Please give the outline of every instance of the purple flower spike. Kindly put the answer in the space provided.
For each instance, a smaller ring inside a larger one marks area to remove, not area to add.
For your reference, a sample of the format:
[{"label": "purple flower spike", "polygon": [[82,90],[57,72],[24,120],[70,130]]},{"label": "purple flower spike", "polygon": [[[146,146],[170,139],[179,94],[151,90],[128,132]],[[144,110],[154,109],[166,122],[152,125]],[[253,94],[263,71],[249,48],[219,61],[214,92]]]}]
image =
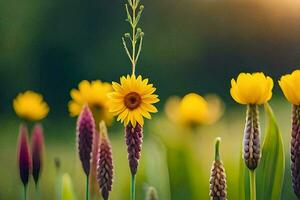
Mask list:
[{"label": "purple flower spike", "polygon": [[138,166],[139,160],[141,156],[142,142],[143,142],[142,137],[143,139],[143,130],[141,125],[139,124],[136,125],[136,127],[133,127],[130,122],[126,127],[125,130],[125,135],[127,147],[128,155],[129,166],[130,166],[131,173],[133,176],[136,175]]},{"label": "purple flower spike", "polygon": [[101,133],[100,140],[100,145],[99,152],[98,157],[99,155],[98,161],[97,172],[97,176],[101,194],[104,200],[108,200],[109,196],[109,192],[112,190],[113,176],[113,170],[112,151],[107,132],[107,129],[103,120],[100,124],[100,135]]},{"label": "purple flower spike", "polygon": [[300,198],[300,106],[296,105],[293,106],[292,115],[292,130],[291,149],[291,163],[292,181],[292,185],[295,193],[298,198]]},{"label": "purple flower spike", "polygon": [[38,183],[39,177],[42,169],[43,161],[44,142],[43,129],[41,125],[39,124],[37,125],[35,125],[32,135],[32,173],[36,186]]},{"label": "purple flower spike", "polygon": [[28,183],[30,174],[31,172],[31,164],[30,151],[28,141],[28,130],[26,125],[22,124],[20,127],[19,134],[18,153],[18,161],[20,177],[24,187],[26,187]]},{"label": "purple flower spike", "polygon": [[77,122],[77,135],[78,147],[80,159],[82,163],[83,169],[86,175],[89,176],[90,170],[90,166],[91,156],[93,141],[93,137],[95,130],[95,122],[92,113],[87,105],[85,105],[82,110]]}]

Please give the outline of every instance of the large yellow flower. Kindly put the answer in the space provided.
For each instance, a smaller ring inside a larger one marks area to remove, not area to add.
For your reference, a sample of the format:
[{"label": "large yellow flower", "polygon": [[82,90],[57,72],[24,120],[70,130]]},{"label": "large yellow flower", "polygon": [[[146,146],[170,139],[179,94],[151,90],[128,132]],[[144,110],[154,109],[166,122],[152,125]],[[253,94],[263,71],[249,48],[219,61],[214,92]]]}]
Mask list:
[{"label": "large yellow flower", "polygon": [[183,125],[201,125],[212,124],[216,122],[223,114],[224,106],[221,100],[218,96],[214,95],[209,95],[204,98],[196,93],[189,93],[181,99],[178,97],[170,97],[167,102],[165,106],[165,110],[167,115],[170,120],[176,123],[179,123]]},{"label": "large yellow flower", "polygon": [[272,96],[273,80],[269,76],[265,76],[264,73],[240,73],[236,81],[233,78],[231,81],[231,87],[230,92],[233,99],[237,102],[241,104],[263,104],[270,100]]},{"label": "large yellow flower", "polygon": [[26,92],[18,94],[18,96],[14,99],[13,103],[13,107],[15,111],[18,116],[27,120],[33,121],[37,121],[42,119],[47,116],[48,112],[49,112],[49,108],[47,104],[43,99],[43,96],[39,94],[32,91],[26,91]]},{"label": "large yellow flower", "polygon": [[153,94],[157,88],[154,88],[152,84],[148,84],[148,79],[142,79],[142,75],[137,77],[137,79],[135,75],[129,76],[128,74],[127,77],[124,76],[120,78],[120,84],[113,81],[112,86],[115,92],[110,93],[109,96],[111,100],[110,111],[116,116],[118,116],[117,121],[121,120],[122,124],[124,121],[125,127],[130,122],[134,128],[138,122],[142,127],[144,123],[143,117],[148,119],[152,119],[150,113],[154,113],[158,111],[152,104],[159,102],[158,95]]},{"label": "large yellow flower", "polygon": [[279,79],[279,84],[284,94],[288,101],[294,105],[300,105],[300,94],[299,90],[300,86],[300,70],[295,70],[295,71],[290,74],[289,74],[282,76],[280,80]]},{"label": "large yellow flower", "polygon": [[86,104],[88,104],[89,108],[90,108],[94,116],[96,122],[100,122],[102,120],[106,122],[107,124],[111,123],[113,117],[111,113],[109,111],[109,100],[107,96],[112,90],[111,84],[105,82],[101,82],[100,80],[91,81],[91,82],[84,80],[79,83],[78,88],[79,89],[72,89],[70,93],[72,99],[69,103],[68,105],[71,116],[77,116],[80,114],[82,107]]}]

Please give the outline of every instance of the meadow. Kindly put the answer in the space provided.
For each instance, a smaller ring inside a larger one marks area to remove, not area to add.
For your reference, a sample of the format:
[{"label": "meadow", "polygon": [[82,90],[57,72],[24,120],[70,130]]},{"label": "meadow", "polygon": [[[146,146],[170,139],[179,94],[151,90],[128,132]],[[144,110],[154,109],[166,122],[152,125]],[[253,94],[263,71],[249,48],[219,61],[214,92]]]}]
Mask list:
[{"label": "meadow", "polygon": [[[241,151],[244,123],[244,111],[239,107],[231,107],[226,109],[224,116],[215,125],[204,126],[191,130],[181,130],[167,118],[163,111],[156,115],[155,119],[147,124],[145,128],[143,150],[137,183],[137,199],[144,199],[147,187],[152,185],[157,188],[160,199],[168,200],[197,199],[209,199],[209,180],[211,165],[214,158],[214,149],[213,144],[215,137],[222,137],[221,154],[227,174],[228,194],[228,199],[239,199],[239,174]],[[59,120],[45,120],[44,127],[46,146],[45,164],[41,178],[40,187],[41,199],[50,200],[55,198],[57,191],[56,185],[57,181],[57,175],[54,160],[57,156],[61,161],[60,173],[68,172],[71,176],[77,199],[83,199],[85,179],[77,153],[75,141],[75,120],[67,117]],[[0,173],[1,179],[6,181],[1,181],[0,199],[20,199],[22,194],[22,186],[19,179],[16,161],[16,143],[18,132],[18,121],[12,118],[1,117],[1,152],[0,157],[2,161]],[[126,149],[124,141],[123,127],[114,122],[113,127],[109,128],[109,132],[112,145],[115,171],[115,175],[111,199],[129,199],[129,172]],[[290,140],[290,105],[282,98],[272,100],[271,105],[276,108],[275,113],[283,137],[286,159],[285,176],[281,199],[296,199],[292,190],[290,176],[289,144]],[[31,179],[30,196],[34,198],[34,186]],[[262,130],[264,130],[264,122],[262,122]],[[263,117],[264,111],[259,114]]]}]

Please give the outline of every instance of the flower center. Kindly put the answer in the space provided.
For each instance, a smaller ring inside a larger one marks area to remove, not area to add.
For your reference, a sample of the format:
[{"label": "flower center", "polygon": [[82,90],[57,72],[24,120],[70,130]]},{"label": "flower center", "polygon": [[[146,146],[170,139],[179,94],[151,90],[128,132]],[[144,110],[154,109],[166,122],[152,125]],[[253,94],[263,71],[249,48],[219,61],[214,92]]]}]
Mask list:
[{"label": "flower center", "polygon": [[133,110],[137,108],[141,103],[141,98],[139,94],[135,92],[131,92],[127,94],[124,99],[124,103],[127,108],[131,110]]}]

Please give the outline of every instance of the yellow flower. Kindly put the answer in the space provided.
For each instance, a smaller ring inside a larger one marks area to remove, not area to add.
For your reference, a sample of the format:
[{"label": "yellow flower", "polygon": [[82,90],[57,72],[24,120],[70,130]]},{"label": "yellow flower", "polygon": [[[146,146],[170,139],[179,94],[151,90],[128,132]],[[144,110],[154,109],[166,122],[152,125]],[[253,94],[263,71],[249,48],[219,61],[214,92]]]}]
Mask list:
[{"label": "yellow flower", "polygon": [[137,77],[137,79],[135,75],[129,76],[128,74],[127,77],[124,76],[120,78],[120,84],[113,81],[112,86],[115,92],[110,93],[109,97],[111,100],[110,111],[116,116],[118,116],[117,120],[122,122],[126,126],[130,122],[134,128],[138,122],[142,127],[144,123],[143,117],[148,119],[152,119],[150,113],[156,113],[157,109],[152,104],[159,102],[158,95],[153,94],[157,88],[154,88],[152,84],[148,84],[148,79],[142,79],[142,75]]},{"label": "yellow flower", "polygon": [[193,125],[213,124],[222,116],[224,108],[223,104],[221,100],[218,96],[214,95],[209,95],[204,98],[196,93],[189,93],[181,99],[178,97],[170,97],[165,106],[165,110],[167,115],[170,120],[176,123],[179,123],[183,125]]},{"label": "yellow flower", "polygon": [[26,91],[26,92],[18,94],[18,95],[13,101],[13,107],[15,111],[18,116],[27,120],[33,121],[37,121],[42,119],[46,117],[49,111],[49,108],[47,104],[43,99],[43,96],[39,94],[32,91]]},{"label": "yellow flower", "polygon": [[230,92],[233,99],[237,102],[241,104],[263,104],[270,100],[272,96],[273,80],[269,76],[265,76],[264,73],[240,73],[236,81],[233,78],[231,81],[231,87]]},{"label": "yellow flower", "polygon": [[91,81],[91,82],[84,80],[79,83],[78,88],[79,89],[72,89],[70,93],[72,99],[68,104],[70,115],[74,117],[79,115],[83,106],[87,103],[92,112],[96,122],[100,122],[102,120],[109,124],[111,123],[113,117],[111,113],[109,111],[109,100],[107,96],[108,93],[112,91],[112,89],[111,84],[105,82],[101,82],[100,80]]},{"label": "yellow flower", "polygon": [[279,79],[279,84],[284,94],[288,101],[294,105],[300,105],[300,94],[299,90],[300,86],[300,70],[295,70],[295,71],[290,74],[289,74],[282,76],[280,80]]}]

